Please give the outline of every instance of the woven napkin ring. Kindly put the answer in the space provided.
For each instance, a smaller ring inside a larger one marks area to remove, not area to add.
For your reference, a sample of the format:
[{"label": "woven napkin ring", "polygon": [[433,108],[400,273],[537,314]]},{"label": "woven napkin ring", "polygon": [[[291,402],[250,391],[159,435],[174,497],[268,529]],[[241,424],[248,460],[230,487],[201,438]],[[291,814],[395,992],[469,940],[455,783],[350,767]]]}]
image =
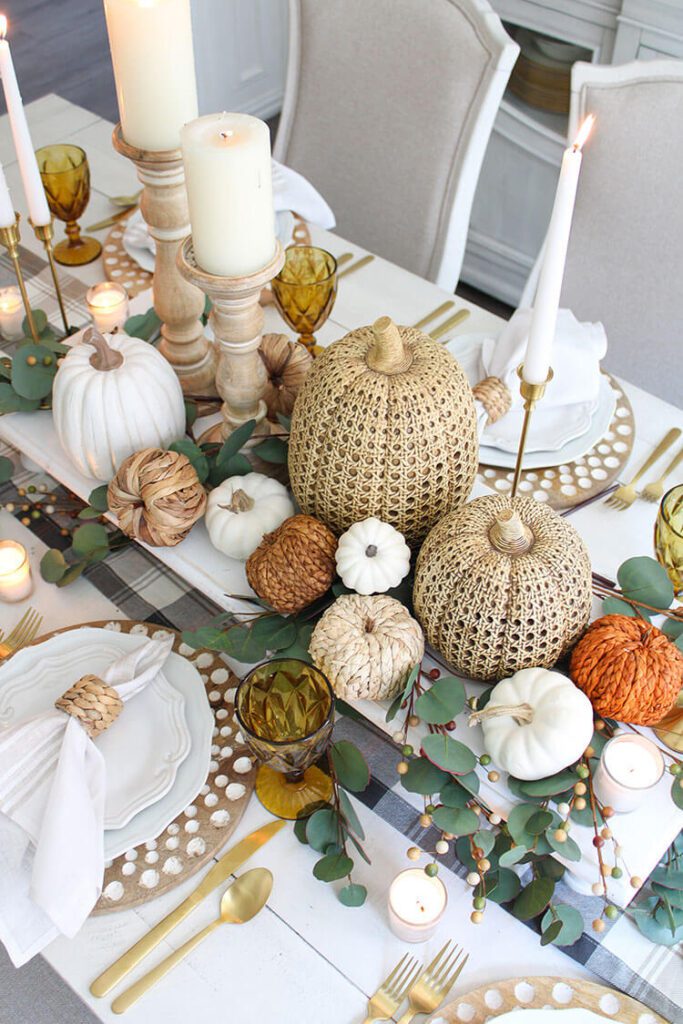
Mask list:
[{"label": "woven napkin ring", "polygon": [[95,675],[85,675],[70,687],[55,703],[56,708],[76,718],[87,732],[91,739],[95,739],[115,721],[122,709],[123,703],[116,690],[110,687]]},{"label": "woven napkin ring", "polygon": [[493,424],[508,412],[511,406],[512,398],[509,390],[505,383],[495,376],[489,376],[476,384],[473,389],[474,397],[480,401],[487,412],[489,424]]}]

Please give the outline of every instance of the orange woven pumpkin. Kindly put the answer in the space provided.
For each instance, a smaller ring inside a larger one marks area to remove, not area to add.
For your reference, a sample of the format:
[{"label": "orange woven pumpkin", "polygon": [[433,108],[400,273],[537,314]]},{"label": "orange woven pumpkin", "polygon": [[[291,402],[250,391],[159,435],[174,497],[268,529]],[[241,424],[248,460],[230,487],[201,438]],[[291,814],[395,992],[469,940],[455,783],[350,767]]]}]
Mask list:
[{"label": "orange woven pumpkin", "polygon": [[597,714],[631,724],[650,725],[659,722],[675,703],[683,683],[683,655],[661,630],[641,619],[618,615],[608,615],[595,621],[575,647],[571,656],[570,675],[575,684],[588,696]]}]

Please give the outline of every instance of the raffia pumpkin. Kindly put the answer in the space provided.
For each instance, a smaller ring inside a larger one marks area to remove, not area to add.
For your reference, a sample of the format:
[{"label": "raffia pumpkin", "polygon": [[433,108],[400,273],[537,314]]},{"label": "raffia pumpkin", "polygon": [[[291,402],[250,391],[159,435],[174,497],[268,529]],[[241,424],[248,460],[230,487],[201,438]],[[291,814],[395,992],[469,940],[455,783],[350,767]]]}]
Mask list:
[{"label": "raffia pumpkin", "polygon": [[597,713],[605,717],[632,724],[653,725],[660,721],[676,702],[683,683],[683,654],[660,629],[643,620],[621,615],[607,615],[595,621],[573,650],[570,665],[570,676],[588,697]]},{"label": "raffia pumpkin", "polygon": [[485,680],[500,679],[526,667],[550,667],[575,644],[588,622],[592,599],[590,560],[583,541],[573,527],[552,510],[528,497],[493,496],[477,498],[461,509],[446,516],[428,535],[417,561],[413,598],[415,611],[429,641],[460,674]]},{"label": "raffia pumpkin", "polygon": [[328,590],[335,576],[336,536],[322,523],[308,515],[296,515],[287,519],[275,530],[265,535],[259,545],[246,562],[247,579],[254,592],[281,614],[296,613],[309,605]]},{"label": "raffia pumpkin", "polygon": [[424,653],[424,638],[421,628],[399,601],[384,595],[354,595],[341,595],[323,615],[314,629],[309,646],[309,652],[314,663],[328,678],[337,696],[346,699],[391,699],[405,685],[410,671],[421,660]]},{"label": "raffia pumpkin", "polygon": [[293,410],[289,450],[289,468],[292,490],[303,511],[316,516],[340,534],[354,523],[373,515],[402,532],[409,544],[420,541],[443,514],[467,500],[475,478],[478,453],[475,408],[471,390],[461,367],[443,347],[415,328],[398,327],[387,317],[381,317],[373,326],[356,329],[326,349],[315,361],[300,391]]}]

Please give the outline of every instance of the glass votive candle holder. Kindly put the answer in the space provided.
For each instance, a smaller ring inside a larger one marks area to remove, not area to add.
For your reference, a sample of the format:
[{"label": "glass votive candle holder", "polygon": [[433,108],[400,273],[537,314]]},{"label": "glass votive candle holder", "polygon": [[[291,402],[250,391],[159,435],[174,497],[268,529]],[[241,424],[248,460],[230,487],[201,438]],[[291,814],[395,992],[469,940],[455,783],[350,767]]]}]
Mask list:
[{"label": "glass votive candle holder", "polygon": [[89,288],[86,294],[86,303],[95,327],[101,332],[111,333],[116,329],[122,329],[128,317],[129,305],[127,292],[123,286],[115,282],[108,281],[99,283]]},{"label": "glass votive candle holder", "polygon": [[23,321],[25,313],[20,291],[15,285],[0,289],[0,333],[6,341],[17,341],[24,337]]},{"label": "glass votive candle holder", "polygon": [[638,733],[616,735],[605,744],[593,782],[594,791],[601,804],[612,807],[616,813],[627,813],[633,811],[645,801],[649,791],[661,780],[665,767],[663,757],[657,745]]},{"label": "glass votive candle holder", "polygon": [[389,922],[393,933],[401,940],[413,943],[425,942],[433,936],[445,912],[447,904],[447,891],[442,881],[437,876],[429,877],[422,868],[410,868],[400,872],[394,879],[390,887],[388,899]]},{"label": "glass votive candle holder", "polygon": [[0,601],[11,603],[18,602],[28,597],[33,589],[33,585],[28,554],[24,546],[13,540],[2,540],[0,544]]}]

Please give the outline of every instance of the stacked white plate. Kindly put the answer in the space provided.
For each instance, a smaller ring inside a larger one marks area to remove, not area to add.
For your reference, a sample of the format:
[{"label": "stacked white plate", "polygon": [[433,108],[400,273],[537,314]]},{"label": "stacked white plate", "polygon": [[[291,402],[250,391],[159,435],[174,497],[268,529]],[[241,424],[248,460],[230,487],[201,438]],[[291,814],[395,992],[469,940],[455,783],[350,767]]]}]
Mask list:
[{"label": "stacked white plate", "polygon": [[[189,661],[172,651],[158,678],[125,704],[122,714],[96,742],[105,760],[107,775],[107,794],[105,810],[105,858],[109,861],[135,846],[159,835],[199,792],[207,777],[214,721],[200,674]],[[57,698],[84,674],[101,674],[113,661],[149,641],[145,634],[124,634],[102,628],[84,627],[61,633],[15,654],[0,670],[0,727],[11,725],[51,708]]]},{"label": "stacked white plate", "polygon": [[[559,408],[538,403],[531,419],[524,460],[524,469],[531,470],[569,464],[580,458],[593,448],[609,430],[616,406],[616,396],[608,377],[602,374],[597,399],[593,402],[577,403]],[[480,441],[480,464],[499,468],[514,468],[522,426],[523,407],[519,404],[497,422],[486,427]],[[481,333],[458,335],[445,346],[462,366],[472,386],[485,376],[481,360],[481,350],[485,339],[491,335]]]}]

